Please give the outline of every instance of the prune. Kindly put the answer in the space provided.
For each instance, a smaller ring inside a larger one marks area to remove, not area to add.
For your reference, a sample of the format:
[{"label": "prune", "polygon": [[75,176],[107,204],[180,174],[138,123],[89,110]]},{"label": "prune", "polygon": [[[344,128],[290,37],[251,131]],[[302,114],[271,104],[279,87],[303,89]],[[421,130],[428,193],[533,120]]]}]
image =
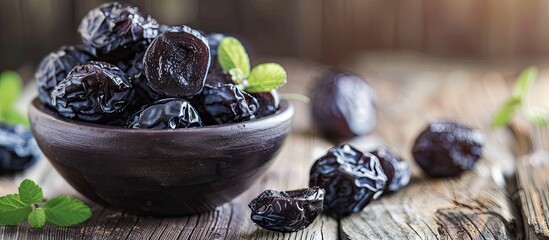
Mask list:
[{"label": "prune", "polygon": [[341,218],[360,211],[374,199],[378,199],[386,185],[387,178],[377,157],[367,152],[360,151],[349,145],[345,144],[331,148],[326,155],[316,160],[311,169],[310,174],[309,187],[317,186],[323,188],[326,192],[324,203],[324,211],[335,218]]},{"label": "prune", "polygon": [[52,92],[51,96],[52,100],[52,104],[59,114],[65,117],[91,122],[102,123],[112,120],[121,114],[130,103],[133,96],[132,79],[117,67],[111,64],[102,62],[88,62],[90,63],[75,67],[68,75],[65,80],[61,81]]},{"label": "prune", "polygon": [[430,122],[427,128],[420,133],[414,144],[412,152],[415,159],[418,164],[428,176],[436,178],[458,176],[463,172],[472,169],[474,165],[481,156],[482,152],[483,139],[482,135],[478,130],[472,129],[462,123],[454,121],[443,120]]},{"label": "prune", "polygon": [[0,123],[0,174],[11,172],[21,171],[31,166],[41,157],[41,153],[31,131],[19,125],[9,125]]},{"label": "prune", "polygon": [[217,57],[217,53],[218,47],[220,43],[226,36],[225,34],[217,33],[211,33],[206,35],[206,38],[208,42],[210,49],[210,56],[211,61],[210,68],[212,69],[221,70],[221,66],[218,61]]},{"label": "prune", "polygon": [[276,90],[272,90],[269,92],[252,93],[251,95],[256,98],[259,104],[259,107],[257,112],[257,116],[258,118],[270,115],[278,111],[280,103],[280,98],[277,91]]},{"label": "prune", "polygon": [[141,51],[145,49],[146,43],[158,36],[159,32],[159,26],[157,22],[149,16],[147,16],[139,11],[138,8],[125,3],[114,2],[110,3],[106,3],[90,11],[82,20],[78,28],[82,41],[88,48],[91,53],[103,60],[109,60],[123,57],[137,51]]},{"label": "prune", "polygon": [[408,184],[410,180],[411,176],[411,171],[410,166],[408,162],[401,159],[399,155],[394,151],[387,147],[379,147],[370,153],[378,158],[387,177],[387,181],[384,192],[395,192],[399,190]]},{"label": "prune", "polygon": [[145,73],[149,86],[155,91],[159,93],[174,97],[186,97],[194,95],[200,92],[203,88],[210,63],[210,51],[206,39],[197,31],[185,26],[172,26],[165,32],[159,35],[151,44],[145,52],[144,61]]},{"label": "prune", "polygon": [[72,69],[74,67],[88,62],[92,57],[83,46],[62,46],[60,49],[47,55],[40,63],[35,73],[35,76],[38,88],[39,98],[42,102],[51,107],[51,91],[55,88],[57,84],[63,80]]},{"label": "prune", "polygon": [[324,190],[317,187],[281,192],[273,190],[267,190],[251,201],[248,205],[252,212],[251,217],[252,221],[264,228],[271,230],[283,232],[294,232],[308,227],[322,211],[323,207]]},{"label": "prune", "polygon": [[116,65],[127,74],[127,75],[131,77],[133,81],[132,84],[136,92],[136,104],[140,107],[153,101],[159,100],[164,97],[162,95],[156,92],[149,87],[144,71],[144,52],[140,52],[128,60],[124,60],[118,61]]},{"label": "prune", "polygon": [[206,123],[209,124],[219,124],[240,122],[254,119],[258,108],[258,102],[254,97],[245,92],[240,90],[233,84],[215,84],[211,85],[206,85],[201,93],[193,98],[195,105]]},{"label": "prune", "polygon": [[128,128],[169,129],[199,127],[203,126],[200,116],[193,106],[187,100],[172,98],[168,98],[159,100],[147,106],[146,106],[129,118]]},{"label": "prune", "polygon": [[312,108],[312,119],[315,124],[322,134],[329,138],[336,139],[348,139],[357,136],[365,135],[374,129],[376,122],[376,110],[374,92],[370,86],[359,77],[336,69],[325,69],[317,80],[311,94]]},{"label": "prune", "polygon": [[226,84],[232,84],[234,83],[230,74],[226,73],[225,73],[221,70],[215,70],[210,68],[210,70],[206,79],[206,84],[210,85],[219,84],[217,83]]}]

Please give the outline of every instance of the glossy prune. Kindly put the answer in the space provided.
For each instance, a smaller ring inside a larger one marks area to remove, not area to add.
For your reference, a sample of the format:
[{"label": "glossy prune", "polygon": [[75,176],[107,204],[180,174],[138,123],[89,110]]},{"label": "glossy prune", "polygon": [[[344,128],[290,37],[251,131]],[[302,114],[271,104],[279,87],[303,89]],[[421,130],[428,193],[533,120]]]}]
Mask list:
[{"label": "glossy prune", "polygon": [[463,172],[472,169],[475,164],[482,154],[483,136],[478,130],[472,129],[462,123],[454,121],[443,120],[430,122],[427,128],[420,133],[414,144],[412,152],[415,159],[418,164],[428,176],[436,178],[458,176]]},{"label": "glossy prune", "polygon": [[388,179],[385,188],[384,192],[395,192],[401,189],[406,186],[410,182],[411,174],[411,170],[408,161],[404,161],[395,151],[387,147],[379,147],[370,153],[378,158],[386,175]]},{"label": "glossy prune", "polygon": [[317,187],[281,192],[273,190],[267,190],[251,201],[248,205],[252,212],[251,217],[252,221],[264,228],[275,231],[286,232],[294,232],[308,227],[322,211],[323,207],[324,190]]},{"label": "glossy prune", "polygon": [[367,152],[360,151],[349,145],[345,144],[331,148],[326,155],[316,160],[311,168],[309,184],[310,187],[318,186],[326,191],[324,203],[324,211],[335,218],[341,218],[360,211],[374,199],[377,199],[382,193],[387,181],[387,178],[377,157]]},{"label": "glossy prune", "polygon": [[117,67],[111,64],[103,62],[88,62],[90,63],[75,67],[68,75],[65,80],[61,81],[52,92],[51,96],[52,100],[52,104],[59,114],[65,117],[89,122],[102,123],[113,120],[120,115],[130,103],[133,97],[133,90],[131,77],[127,76],[124,72]]},{"label": "glossy prune", "polygon": [[206,79],[206,84],[210,85],[219,84],[217,83],[224,84],[234,84],[234,82],[232,79],[231,75],[227,73],[225,73],[221,70],[217,70],[211,69],[210,70]]},{"label": "glossy prune", "polygon": [[252,96],[256,98],[259,104],[259,107],[257,112],[257,116],[258,118],[270,115],[278,111],[280,104],[280,98],[277,91],[273,89],[269,92],[251,93]]},{"label": "glossy prune", "polygon": [[31,166],[41,157],[41,153],[31,131],[20,125],[9,125],[0,123],[0,174],[11,172],[21,171]]},{"label": "glossy prune", "polygon": [[325,69],[321,74],[320,78],[315,82],[315,86],[311,94],[312,119],[316,126],[322,134],[329,138],[340,140],[348,139],[353,137],[366,135],[374,129],[376,125],[376,109],[374,91],[366,82],[359,77],[336,69]]},{"label": "glossy prune", "polygon": [[164,97],[164,96],[156,92],[149,87],[144,71],[144,51],[136,54],[127,60],[117,61],[117,66],[122,70],[129,76],[131,77],[133,81],[132,84],[136,92],[135,98],[136,105],[140,107],[151,102],[158,100]]},{"label": "glossy prune", "polygon": [[75,66],[83,64],[89,61],[92,56],[83,46],[62,46],[60,49],[47,55],[39,64],[35,73],[35,76],[38,88],[39,98],[44,104],[51,106],[51,91],[56,87],[58,83],[65,79],[67,75]]},{"label": "glossy prune", "polygon": [[139,111],[129,118],[128,128],[167,129],[186,128],[197,127],[203,127],[202,121],[198,113],[192,105],[186,100],[174,98],[168,98],[159,100],[149,105],[144,107]]},{"label": "glossy prune", "polygon": [[210,51],[206,39],[197,31],[186,26],[172,26],[165,32],[161,34],[153,41],[145,52],[144,61],[145,73],[149,86],[155,91],[164,95],[174,97],[187,97],[195,95],[201,91],[205,83],[206,76],[210,65]]},{"label": "glossy prune", "polygon": [[210,69],[219,70],[221,70],[221,66],[218,61],[217,55],[217,51],[220,43],[226,36],[225,34],[219,33],[210,33],[205,36],[208,42],[208,44],[210,48],[210,58],[211,60]]},{"label": "glossy prune", "polygon": [[111,3],[106,3],[90,11],[82,20],[78,28],[82,41],[88,48],[91,53],[103,60],[110,60],[124,57],[137,51],[141,51],[145,49],[147,43],[159,35],[159,26],[157,22],[149,16],[147,16],[139,11],[138,8],[125,3],[113,2]]},{"label": "glossy prune", "polygon": [[194,104],[207,124],[220,124],[241,122],[253,119],[256,117],[255,115],[258,109],[258,102],[254,97],[247,93],[238,89],[234,84],[214,84],[212,85],[206,85],[201,93],[193,98]]}]

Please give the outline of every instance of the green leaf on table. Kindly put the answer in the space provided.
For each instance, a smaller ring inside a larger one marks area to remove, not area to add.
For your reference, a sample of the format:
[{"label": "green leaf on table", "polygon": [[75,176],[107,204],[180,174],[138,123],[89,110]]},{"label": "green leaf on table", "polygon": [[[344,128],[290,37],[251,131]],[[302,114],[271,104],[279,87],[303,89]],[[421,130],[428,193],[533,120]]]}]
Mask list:
[{"label": "green leaf on table", "polygon": [[68,196],[57,196],[47,201],[41,208],[44,208],[46,220],[54,224],[65,227],[73,225],[84,222],[91,217],[92,213],[90,208],[85,204],[81,201],[72,197]]},{"label": "green leaf on table", "polygon": [[9,194],[0,198],[0,224],[7,225],[16,225],[21,223],[27,219],[29,215],[32,211],[32,207],[29,205],[22,202],[18,194]]},{"label": "green leaf on table", "polygon": [[0,74],[0,114],[6,109],[11,108],[13,104],[17,98],[20,94],[22,87],[22,81],[20,77],[16,72],[12,71],[5,71]]},{"label": "green leaf on table", "polygon": [[229,72],[231,69],[236,68],[240,69],[245,78],[250,75],[250,62],[249,57],[244,47],[239,40],[233,37],[225,37],[220,43],[218,47],[218,60],[220,64],[224,71]]},{"label": "green leaf on table", "polygon": [[511,97],[513,98],[508,99],[495,115],[492,120],[492,127],[495,128],[499,128],[504,126],[508,124],[514,115],[515,113],[520,107],[522,103],[522,98],[515,97]]},{"label": "green leaf on table", "polygon": [[45,224],[46,219],[45,216],[45,212],[43,208],[35,208],[30,214],[28,218],[28,221],[32,227],[33,228],[42,228]]},{"label": "green leaf on table", "polygon": [[43,199],[43,192],[41,188],[33,181],[29,179],[26,179],[20,184],[19,189],[19,194],[21,201],[28,205],[30,205],[41,202]]},{"label": "green leaf on table", "polygon": [[532,87],[538,76],[538,68],[534,66],[531,66],[522,71],[515,83],[512,96],[516,98],[520,98],[523,99],[528,93]]},{"label": "green leaf on table", "polygon": [[263,92],[267,92],[280,87],[287,83],[287,76],[286,72],[282,66],[278,64],[274,63],[264,63],[266,64],[261,64],[254,67],[248,79],[248,85],[244,90],[251,93]]},{"label": "green leaf on table", "polygon": [[11,107],[4,109],[3,108],[3,112],[0,112],[0,120],[1,118],[3,122],[10,124],[20,124],[29,127],[30,125],[28,117],[22,114]]},{"label": "green leaf on table", "polygon": [[534,109],[529,109],[526,111],[526,115],[529,121],[534,124],[539,126],[543,127],[547,126],[548,122],[548,115],[546,110],[538,108],[532,108]]}]

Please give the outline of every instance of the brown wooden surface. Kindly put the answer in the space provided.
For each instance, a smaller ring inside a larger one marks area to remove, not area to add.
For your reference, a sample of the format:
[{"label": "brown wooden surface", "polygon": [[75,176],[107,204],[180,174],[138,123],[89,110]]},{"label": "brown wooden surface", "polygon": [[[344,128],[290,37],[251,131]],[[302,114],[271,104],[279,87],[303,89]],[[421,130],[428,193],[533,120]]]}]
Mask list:
[{"label": "brown wooden surface", "polygon": [[[411,159],[410,149],[416,135],[422,130],[429,119],[438,118],[459,119],[482,130],[486,139],[485,154],[474,170],[458,178],[437,180],[426,179],[412,161],[413,178],[410,185],[398,193],[384,197],[368,206],[360,213],[339,221],[323,216],[306,230],[290,234],[283,234],[261,229],[249,220],[250,212],[246,204],[263,190],[275,188],[280,190],[300,188],[307,185],[309,168],[315,158],[323,154],[332,144],[317,136],[311,128],[306,103],[294,102],[296,112],[294,130],[272,167],[253,187],[233,201],[205,214],[178,218],[159,218],[143,217],[101,207],[91,203],[94,215],[88,222],[74,227],[61,228],[48,224],[41,230],[30,229],[28,224],[12,227],[0,227],[0,236],[4,239],[58,239],[62,238],[77,239],[250,239],[518,239],[525,238],[520,209],[514,205],[516,193],[513,175],[515,170],[514,143],[511,136],[505,129],[494,131],[489,128],[490,116],[510,92],[510,82],[518,72],[518,68],[507,66],[494,67],[476,63],[470,64],[395,56],[368,56],[347,65],[361,75],[368,76],[368,80],[377,91],[379,107],[378,126],[376,132],[367,137],[352,139],[352,143],[361,148],[371,148],[382,143],[393,146],[407,159]],[[0,194],[16,192],[18,183],[26,177],[34,179],[44,188],[46,198],[62,193],[81,197],[53,170],[47,161],[43,161],[22,175],[0,179]],[[300,82],[312,78],[318,66],[314,64],[290,59],[281,59],[282,64],[288,69],[289,83],[282,92],[306,93],[311,85]],[[535,91],[539,94],[549,89],[547,83]]]}]

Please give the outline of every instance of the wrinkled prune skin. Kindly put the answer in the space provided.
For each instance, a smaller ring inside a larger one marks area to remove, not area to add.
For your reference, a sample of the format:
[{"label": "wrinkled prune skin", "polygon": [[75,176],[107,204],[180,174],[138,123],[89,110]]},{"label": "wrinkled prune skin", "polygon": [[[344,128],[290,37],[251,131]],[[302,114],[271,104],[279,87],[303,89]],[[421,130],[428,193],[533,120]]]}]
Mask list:
[{"label": "wrinkled prune skin", "polygon": [[39,98],[43,103],[51,107],[51,91],[56,87],[58,83],[65,79],[67,75],[75,66],[83,64],[89,61],[92,57],[90,53],[86,50],[84,46],[62,46],[60,49],[47,55],[39,64],[35,73],[35,78],[38,86]]},{"label": "wrinkled prune skin", "polygon": [[122,58],[132,53],[144,50],[147,43],[158,36],[159,32],[159,25],[155,20],[139,11],[138,8],[125,3],[113,2],[103,4],[96,8],[89,11],[87,15],[83,18],[78,28],[83,43],[87,46],[89,51],[100,59],[108,61],[115,59]]},{"label": "wrinkled prune skin", "polygon": [[222,84],[234,84],[234,82],[232,79],[231,75],[227,73],[225,73],[221,70],[214,70],[210,68],[210,70],[206,79],[206,81],[205,83],[209,85]]},{"label": "wrinkled prune skin", "polygon": [[372,88],[363,80],[359,77],[336,69],[325,69],[317,80],[311,94],[312,119],[316,126],[321,132],[325,136],[332,139],[342,140],[349,139],[353,137],[366,135],[374,129],[376,125],[376,108],[374,92]]},{"label": "wrinkled prune skin", "polygon": [[135,101],[136,99],[136,104],[139,108],[144,105],[160,99],[165,97],[164,96],[156,92],[149,87],[144,71],[144,52],[139,52],[133,56],[128,60],[124,60],[118,61],[116,65],[126,73],[127,75],[131,77],[133,81],[132,84],[136,92]]},{"label": "wrinkled prune skin", "polygon": [[218,70],[222,69],[217,57],[217,51],[220,43],[226,36],[225,34],[219,33],[210,33],[205,36],[208,42],[208,44],[210,48],[210,58],[211,60],[210,69]]},{"label": "wrinkled prune skin", "polygon": [[317,186],[324,189],[326,192],[324,203],[324,211],[335,218],[341,218],[360,211],[374,199],[378,199],[386,185],[387,178],[377,157],[367,152],[360,151],[349,145],[345,144],[331,148],[326,155],[316,160],[311,169],[310,174],[309,187]]},{"label": "wrinkled prune skin", "polygon": [[194,103],[207,125],[218,124],[233,123],[256,119],[255,115],[258,109],[259,105],[257,101],[254,97],[247,93],[238,89],[234,84],[214,84],[212,85],[206,85],[201,93],[193,98]]},{"label": "wrinkled prune skin", "polygon": [[257,118],[258,118],[270,115],[278,111],[280,104],[280,98],[277,91],[273,89],[269,92],[251,93],[252,96],[256,98],[259,104],[259,108],[257,112]]},{"label": "wrinkled prune skin", "polygon": [[145,74],[149,85],[153,90],[161,94],[172,97],[187,97],[195,95],[201,91],[205,83],[206,76],[210,65],[210,50],[208,46],[207,41],[199,32],[186,26],[172,26],[165,32],[161,34],[153,41],[145,52],[144,61]]},{"label": "wrinkled prune skin", "polygon": [[9,125],[0,123],[0,174],[21,171],[26,169],[31,166],[41,157],[41,153],[31,131],[20,125]]},{"label": "wrinkled prune skin", "polygon": [[252,212],[251,216],[251,220],[261,227],[274,231],[285,232],[294,232],[308,227],[322,211],[323,207],[324,190],[317,187],[281,192],[273,190],[267,190],[251,201],[248,205]]},{"label": "wrinkled prune skin", "polygon": [[59,114],[68,118],[97,123],[104,123],[112,120],[119,116],[126,108],[130,103],[134,95],[131,77],[127,76],[124,72],[117,67],[109,63],[92,61],[88,63],[74,68],[68,75],[65,80],[61,81],[52,92],[51,96],[52,100],[52,104]]},{"label": "wrinkled prune skin", "polygon": [[174,98],[168,98],[159,100],[147,106],[146,106],[129,118],[128,128],[167,129],[186,128],[197,127],[202,127],[203,125],[201,118],[195,108],[186,100]]},{"label": "wrinkled prune skin", "polygon": [[450,177],[458,176],[463,172],[472,169],[475,164],[482,154],[483,136],[479,131],[471,128],[460,122],[445,120],[431,121],[425,130],[423,130],[416,139],[412,151],[413,156],[418,164],[428,176],[435,178]]},{"label": "wrinkled prune skin", "polygon": [[411,171],[410,166],[408,162],[403,160],[395,151],[390,148],[382,146],[383,147],[379,147],[370,153],[378,158],[387,177],[387,181],[384,192],[395,192],[401,189],[407,185],[410,181],[411,175]]}]

